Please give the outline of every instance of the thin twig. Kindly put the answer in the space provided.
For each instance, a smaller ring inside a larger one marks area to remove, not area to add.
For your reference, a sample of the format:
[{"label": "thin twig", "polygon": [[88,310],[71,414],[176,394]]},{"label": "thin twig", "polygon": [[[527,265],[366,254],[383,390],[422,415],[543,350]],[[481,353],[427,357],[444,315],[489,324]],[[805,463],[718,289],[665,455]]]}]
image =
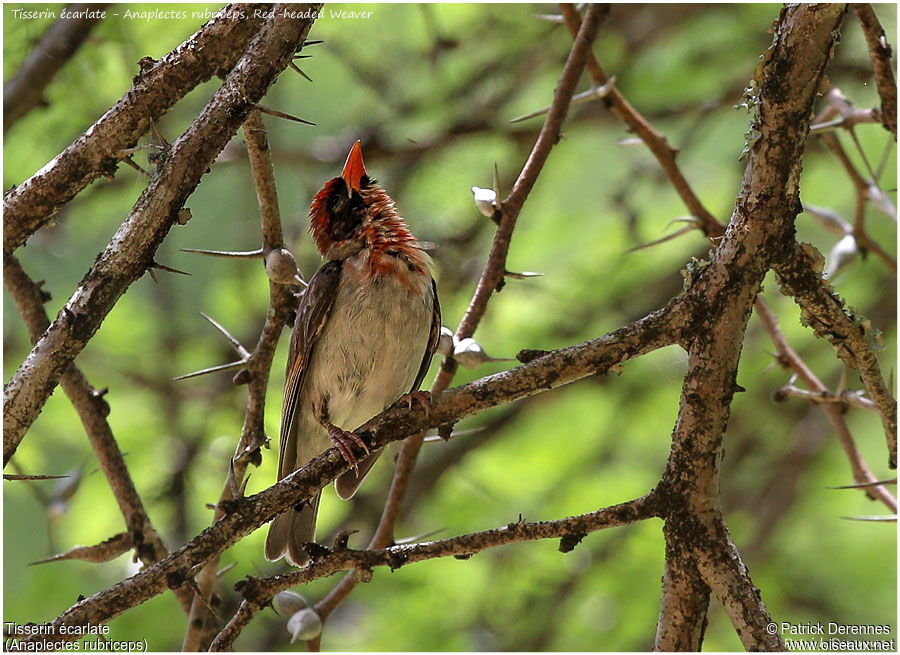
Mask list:
[{"label": "thin twig", "polygon": [[3,86],[3,134],[20,118],[25,115],[42,101],[44,91],[61,68],[68,62],[88,36],[97,23],[102,19],[108,4],[104,3],[94,4],[70,4],[66,8],[69,18],[57,18],[37,44],[30,52],[14,76]]},{"label": "thin twig", "polygon": [[[699,226],[707,237],[714,238],[724,234],[724,226],[705,207],[693,191],[675,161],[677,150],[669,145],[664,135],[659,132],[638,112],[628,102],[616,88],[612,88],[605,98],[610,110],[626,124],[630,130],[642,140],[657,159],[660,165],[691,214],[698,220]],[[586,68],[595,86],[604,86],[610,79],[600,64],[593,52],[589,50]],[[560,6],[568,30],[574,37],[578,32],[581,19],[576,9],[571,4],[563,3]]]},{"label": "thin twig", "polygon": [[884,125],[893,135],[896,142],[897,136],[897,87],[893,72],[892,55],[892,49],[871,4],[865,3],[853,3],[851,6],[861,24],[871,56],[877,88],[882,102],[882,120]]},{"label": "thin twig", "polygon": [[[756,313],[778,351],[778,361],[797,374],[805,386],[814,394],[828,394],[828,389],[809,368],[787,340],[780,328],[776,318],[764,300],[758,297],[756,303]],[[840,407],[832,404],[826,404],[821,407],[831,423],[848,459],[853,475],[853,479],[858,483],[868,484],[877,482],[877,477],[872,473],[855,444]],[[869,497],[882,503],[894,512],[897,512],[897,499],[883,485],[864,488]]]},{"label": "thin twig", "polygon": [[862,391],[853,391],[845,390],[839,393],[828,390],[819,391],[802,389],[791,384],[787,384],[777,389],[773,394],[773,400],[779,402],[788,398],[796,398],[819,404],[833,403],[843,406],[851,406],[872,411],[878,412],[877,406],[869,399],[864,396]]}]

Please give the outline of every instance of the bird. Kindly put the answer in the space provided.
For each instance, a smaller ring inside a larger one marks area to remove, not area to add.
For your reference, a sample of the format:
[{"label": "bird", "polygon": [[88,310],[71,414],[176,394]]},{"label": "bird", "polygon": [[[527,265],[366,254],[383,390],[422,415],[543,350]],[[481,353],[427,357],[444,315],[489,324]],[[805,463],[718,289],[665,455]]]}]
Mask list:
[{"label": "bird", "polygon": [[[314,198],[309,211],[310,233],[325,262],[311,279],[301,299],[292,332],[288,356],[281,417],[278,481],[295,471],[334,444],[351,467],[335,480],[336,491],[343,500],[352,497],[380,454],[380,449],[371,452],[354,430],[405,396],[410,407],[417,401],[428,407],[428,393],[418,391],[439,341],[441,326],[441,312],[430,258],[423,243],[413,236],[390,196],[366,171],[359,140],[351,148],[340,176],[327,181]],[[265,543],[265,557],[272,562],[285,557],[293,566],[304,566],[309,559],[303,544],[313,542],[321,490],[307,505],[293,507],[274,517]],[[355,445],[367,453],[359,462],[351,449]]]}]

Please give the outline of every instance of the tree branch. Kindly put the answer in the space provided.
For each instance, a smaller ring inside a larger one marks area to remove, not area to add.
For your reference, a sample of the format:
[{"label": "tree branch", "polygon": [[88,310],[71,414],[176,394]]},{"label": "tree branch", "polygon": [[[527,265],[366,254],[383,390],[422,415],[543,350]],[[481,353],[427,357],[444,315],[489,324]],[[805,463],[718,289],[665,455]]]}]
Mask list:
[{"label": "tree branch", "polygon": [[[777,357],[784,365],[794,371],[809,390],[820,394],[825,393],[829,390],[808,367],[791,346],[782,332],[771,309],[759,296],[756,302],[756,312],[777,349]],[[849,461],[855,483],[875,483],[878,479],[873,475],[856,446],[845,420],[841,407],[826,403],[822,408],[832,425]],[[864,488],[865,493],[874,500],[880,501],[893,512],[897,513],[897,500],[883,485]],[[873,410],[878,411],[878,407],[873,405]]]},{"label": "tree branch", "polygon": [[[154,122],[193,88],[215,75],[224,76],[235,64],[262,23],[262,19],[253,16],[253,9],[265,9],[271,5],[234,4],[227,6],[200,30],[176,49],[157,62],[149,61],[137,77],[134,86],[108,111],[65,150],[26,181],[10,190],[4,197],[3,224],[3,250],[6,255],[25,243],[28,237],[51,220],[58,210],[89,184],[102,175],[114,175],[118,162],[117,153],[123,149],[133,147]],[[235,19],[242,12],[245,18]]]},{"label": "tree branch", "polygon": [[[672,185],[707,237],[712,238],[720,237],[724,232],[724,226],[705,207],[693,191],[675,161],[678,150],[670,146],[665,136],[654,128],[624,97],[614,86],[605,97],[602,102],[640,138],[656,158]],[[592,50],[588,54],[586,67],[595,86],[602,86],[610,80]],[[561,2],[560,6],[566,26],[573,36],[578,32],[580,17],[577,11],[571,4]]]},{"label": "tree branch", "polygon": [[892,50],[884,31],[870,3],[855,3],[851,6],[861,24],[871,56],[877,88],[882,102],[882,120],[885,127],[893,134],[895,142],[897,138],[897,87],[891,60]]},{"label": "tree branch", "polygon": [[[838,5],[792,5],[782,10],[774,42],[757,74],[761,98],[753,128],[762,136],[749,146],[748,163],[732,218],[710,264],[696,269],[688,292],[697,320],[683,333],[688,343],[689,359],[667,468],[660,483],[667,548],[667,579],[689,581],[681,587],[690,595],[684,599],[664,598],[666,605],[697,607],[702,594],[693,578],[694,568],[723,603],[746,649],[783,649],[781,638],[765,631],[771,619],[730,538],[723,519],[719,499],[722,444],[734,393],[741,391],[736,379],[744,334],[755,297],[772,262],[792,248],[795,216],[802,210],[799,199],[799,178],[812,108],[845,7]],[[672,612],[670,618],[688,617],[658,631],[668,644],[696,644],[705,616]],[[680,634],[670,632],[676,626]]]},{"label": "tree branch", "polygon": [[168,159],[140,197],[131,213],[58,316],[32,350],[4,390],[4,462],[8,461],[67,366],[84,347],[99,327],[100,323],[129,285],[138,279],[153,262],[153,255],[172,226],[178,223],[179,211],[219,153],[247,117],[251,105],[260,99],[303,41],[311,24],[312,19],[283,19],[276,16],[267,20],[224,83],[191,126],[173,145]]},{"label": "tree branch", "polygon": [[[602,337],[574,346],[550,352],[516,368],[492,375],[437,395],[428,410],[415,403],[411,409],[401,402],[369,421],[357,431],[373,450],[422,430],[453,422],[491,407],[559,387],[591,375],[602,375],[615,365],[674,342],[677,338],[673,326],[685,324],[688,306],[677,298],[664,308]],[[59,627],[103,623],[169,588],[181,586],[206,562],[270,520],[278,513],[311,496],[350,467],[334,446],[302,468],[256,495],[221,504],[225,516],[162,561],[115,585],[77,603],[51,622],[55,634],[60,634]]]},{"label": "tree branch", "polygon": [[821,278],[822,262],[821,255],[812,251],[810,245],[796,245],[774,265],[783,292],[794,297],[795,301],[801,308],[801,321],[812,328],[817,336],[828,338],[840,359],[849,367],[858,369],[860,377],[872,400],[878,406],[887,441],[890,468],[897,468],[897,404],[886,384],[875,355],[877,331],[862,317],[847,313],[844,309],[844,302],[830,284]]},{"label": "tree branch", "polygon": [[342,570],[355,570],[370,578],[372,567],[387,566],[393,571],[405,565],[434,558],[453,556],[459,559],[467,559],[474,554],[493,547],[538,539],[561,538],[560,552],[569,552],[588,534],[603,529],[621,526],[657,516],[652,493],[640,498],[590,513],[558,520],[541,522],[514,522],[500,528],[436,541],[398,545],[381,549],[358,550],[344,549],[327,550],[314,557],[308,566],[288,574],[266,578],[249,577],[234,586],[244,597],[239,610],[214,641],[210,650],[227,650],[231,648],[236,637],[258,611],[268,604],[275,595],[281,591],[327,576]]},{"label": "tree branch", "polygon": [[26,58],[13,78],[4,84],[3,93],[3,134],[18,120],[43,101],[43,93],[56,74],[75,53],[99,21],[108,4],[104,3],[90,4],[71,4],[66,6],[65,11],[70,12],[73,17],[67,18],[57,18]]},{"label": "tree branch", "polygon": [[[62,388],[76,410],[125,521],[136,556],[148,567],[169,554],[168,549],[152,524],[134,484],[106,417],[110,409],[104,397],[105,393],[97,390],[91,386],[81,370],[73,363],[64,372],[60,381]],[[48,296],[28,277],[15,255],[6,255],[3,262],[4,283],[25,323],[33,342],[37,340],[50,323],[43,306]],[[190,605],[190,592],[185,589],[174,591],[183,608],[188,611]]]}]

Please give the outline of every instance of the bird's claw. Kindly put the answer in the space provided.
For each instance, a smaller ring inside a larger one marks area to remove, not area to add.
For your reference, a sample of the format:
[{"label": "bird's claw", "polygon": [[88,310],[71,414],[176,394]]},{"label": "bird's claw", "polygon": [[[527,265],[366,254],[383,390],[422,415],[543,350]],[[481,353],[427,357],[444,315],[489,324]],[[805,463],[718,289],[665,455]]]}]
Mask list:
[{"label": "bird's claw", "polygon": [[332,424],[328,429],[329,436],[339,451],[342,456],[356,473],[359,474],[357,457],[352,453],[351,443],[363,449],[368,456],[370,450],[363,440],[355,433],[343,430]]},{"label": "bird's claw", "polygon": [[406,403],[407,409],[412,410],[413,404],[418,403],[425,411],[427,417],[429,415],[431,410],[432,396],[429,391],[414,391],[402,396],[400,400]]}]

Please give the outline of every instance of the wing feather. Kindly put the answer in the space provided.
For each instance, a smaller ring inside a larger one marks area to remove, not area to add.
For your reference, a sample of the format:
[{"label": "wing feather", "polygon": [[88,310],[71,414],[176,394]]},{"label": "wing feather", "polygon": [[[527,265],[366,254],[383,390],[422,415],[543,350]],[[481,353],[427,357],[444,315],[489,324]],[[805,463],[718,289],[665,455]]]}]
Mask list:
[{"label": "wing feather", "polygon": [[287,448],[309,361],[324,327],[330,315],[341,277],[342,265],[341,260],[332,260],[321,267],[312,278],[304,294],[297,312],[288,357],[282,409],[280,433],[279,479],[293,472],[295,464],[292,457],[288,463],[286,456]]},{"label": "wing feather", "polygon": [[410,391],[411,392],[418,390],[429,368],[440,337],[441,325],[441,312],[435,280],[432,278],[431,282],[433,298],[432,319],[429,336],[425,352],[420,367]]}]

